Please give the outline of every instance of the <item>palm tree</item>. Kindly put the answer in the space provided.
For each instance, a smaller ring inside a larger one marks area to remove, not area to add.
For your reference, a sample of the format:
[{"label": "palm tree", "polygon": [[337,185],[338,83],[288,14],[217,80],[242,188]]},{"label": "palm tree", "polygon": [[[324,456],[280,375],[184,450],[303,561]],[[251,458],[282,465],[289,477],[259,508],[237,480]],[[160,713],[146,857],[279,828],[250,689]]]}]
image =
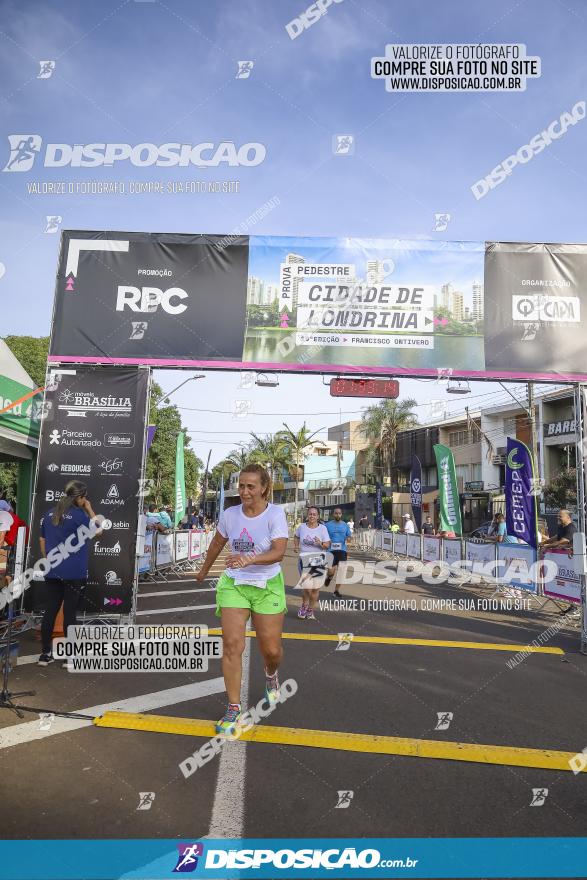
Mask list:
[{"label": "palm tree", "polygon": [[275,472],[281,467],[286,467],[288,463],[288,452],[284,442],[278,434],[272,435],[270,434],[263,437],[251,432],[253,440],[248,456],[248,461],[255,461],[262,464],[268,468],[271,478],[271,502],[273,502],[273,485]]},{"label": "palm tree", "polygon": [[416,426],[418,422],[417,417],[412,410],[418,405],[416,400],[409,398],[402,401],[390,399],[383,400],[370,406],[364,411],[359,429],[373,447],[378,447],[384,463],[387,467],[391,489],[393,485],[393,473],[395,466],[395,460],[398,434],[402,431]]},{"label": "palm tree", "polygon": [[247,447],[240,446],[239,448],[231,451],[221,463],[227,473],[233,473],[241,470],[250,461],[251,453]]},{"label": "palm tree", "polygon": [[309,430],[305,423],[296,431],[293,430],[283,422],[285,430],[278,432],[278,436],[282,439],[291,455],[295,455],[296,467],[295,486],[294,522],[297,522],[297,513],[299,493],[300,459],[304,449],[309,446],[313,438],[323,430],[323,428],[313,432]]}]

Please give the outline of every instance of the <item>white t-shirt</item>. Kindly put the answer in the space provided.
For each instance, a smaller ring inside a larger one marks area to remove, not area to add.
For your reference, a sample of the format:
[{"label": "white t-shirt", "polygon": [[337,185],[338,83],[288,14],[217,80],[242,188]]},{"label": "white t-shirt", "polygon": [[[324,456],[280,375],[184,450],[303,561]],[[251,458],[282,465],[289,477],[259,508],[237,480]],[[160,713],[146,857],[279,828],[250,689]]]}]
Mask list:
[{"label": "white t-shirt", "polygon": [[[216,530],[228,540],[231,552],[246,555],[256,555],[270,551],[272,540],[289,537],[286,518],[282,508],[270,503],[263,512],[255,517],[244,516],[241,504],[222,511]],[[251,564],[242,569],[226,569],[225,573],[239,584],[250,584],[264,588],[267,580],[278,574],[281,570],[279,562],[267,564]]]},{"label": "white t-shirt", "polygon": [[403,529],[405,533],[410,534],[416,533],[415,532],[415,527],[414,522],[410,519],[406,519],[404,523]]},{"label": "white t-shirt", "polygon": [[[295,535],[299,540],[300,544],[299,551],[300,555],[322,550],[321,543],[330,542],[330,536],[324,524],[318,524],[316,528],[310,528],[307,524],[303,523],[296,530]],[[315,543],[315,539],[319,540],[320,544]]]}]

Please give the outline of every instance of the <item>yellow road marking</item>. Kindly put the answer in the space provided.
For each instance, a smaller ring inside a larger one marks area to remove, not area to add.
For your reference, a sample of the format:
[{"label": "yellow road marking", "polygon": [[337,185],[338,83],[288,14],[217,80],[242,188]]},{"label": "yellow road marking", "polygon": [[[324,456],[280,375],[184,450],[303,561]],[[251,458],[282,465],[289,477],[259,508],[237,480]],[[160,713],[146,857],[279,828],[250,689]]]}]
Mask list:
[{"label": "yellow road marking", "polygon": [[[569,763],[576,753],[562,751],[416,739],[329,731],[312,730],[263,725],[256,726],[241,735],[240,739],[245,741],[388,755],[394,755],[499,765],[570,771],[571,767]],[[94,719],[94,725],[101,727],[148,731],[211,738],[215,736],[215,725],[212,721],[110,711]]]},{"label": "yellow road marking", "polygon": [[[543,647],[528,645],[457,641],[367,636],[354,636],[350,641],[358,643],[420,646],[502,651],[513,653],[521,652],[530,653],[540,653],[564,655],[564,651],[560,648],[554,647]],[[338,635],[334,634],[299,633],[283,633],[281,638],[296,640],[339,641]],[[211,635],[217,635],[222,633],[222,628],[210,628],[207,632]],[[256,632],[247,630],[247,637],[256,637]]]}]

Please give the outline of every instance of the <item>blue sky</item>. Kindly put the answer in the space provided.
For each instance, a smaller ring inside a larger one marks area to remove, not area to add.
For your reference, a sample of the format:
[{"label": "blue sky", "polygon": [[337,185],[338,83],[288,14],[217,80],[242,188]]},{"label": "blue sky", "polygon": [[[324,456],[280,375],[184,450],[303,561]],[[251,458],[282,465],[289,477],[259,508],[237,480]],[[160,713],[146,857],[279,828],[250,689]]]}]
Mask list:
[{"label": "blue sky", "polygon": [[[250,231],[254,234],[474,240],[587,241],[587,177],[585,171],[587,120],[579,123],[478,202],[469,187],[585,96],[587,9],[577,0],[496,0],[490,4],[465,2],[347,0],[330,6],[326,15],[292,42],[284,26],[307,7],[306,0],[245,0],[138,2],[2,2],[0,74],[2,85],[0,147],[2,167],[9,156],[7,134],[40,134],[45,142],[74,143],[261,142],[268,150],[263,164],[250,168],[137,169],[126,163],[112,169],[45,169],[38,164],[28,173],[0,174],[0,260],[4,265],[0,333],[45,334],[49,331],[59,237],[44,233],[46,215],[62,215],[64,228],[228,233],[275,195],[280,203]],[[542,59],[542,76],[520,93],[392,94],[370,76],[370,57],[383,55],[386,43],[520,42]],[[239,376],[222,374],[189,385],[173,399],[181,406],[222,409],[227,414],[184,412],[200,456],[212,442],[214,461],[251,430],[270,431],[282,425],[277,409],[287,408],[292,426],[307,418],[314,429],[337,422],[337,410],[320,378],[283,377],[280,391],[239,389]],[[239,194],[80,196],[28,195],[26,185],[32,181],[199,180],[239,179]],[[433,383],[404,381],[401,390],[424,401],[445,396],[444,388]],[[272,415],[235,420],[231,414],[234,399],[251,399],[253,412],[273,411]],[[356,148],[353,156],[333,155],[332,136],[352,133]],[[40,59],[58,62],[51,79],[37,79]],[[446,232],[432,232],[436,211],[452,214]],[[238,60],[255,61],[250,79],[235,79]],[[184,374],[167,373],[157,376],[168,389],[178,384]],[[495,386],[477,385],[473,394],[497,394]],[[343,404],[357,412],[357,402]],[[288,407],[275,402],[277,393]]]}]

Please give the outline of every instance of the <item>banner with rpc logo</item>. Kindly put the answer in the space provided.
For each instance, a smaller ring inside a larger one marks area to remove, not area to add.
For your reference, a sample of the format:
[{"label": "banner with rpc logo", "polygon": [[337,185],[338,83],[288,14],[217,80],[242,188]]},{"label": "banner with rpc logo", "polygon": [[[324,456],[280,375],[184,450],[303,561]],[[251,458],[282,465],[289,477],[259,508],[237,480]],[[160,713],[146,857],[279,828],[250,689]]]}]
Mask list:
[{"label": "banner with rpc logo", "polygon": [[[95,513],[106,517],[102,533],[90,541],[88,580],[85,595],[86,611],[91,614],[130,613],[135,577],[135,559],[139,511],[142,507],[144,489],[142,475],[149,376],[148,369],[92,366],[56,367],[46,388],[38,461],[28,566],[32,566],[39,557],[40,519],[54,508],[72,479],[87,485],[87,496]],[[38,583],[29,602],[43,603],[45,589]]]}]

